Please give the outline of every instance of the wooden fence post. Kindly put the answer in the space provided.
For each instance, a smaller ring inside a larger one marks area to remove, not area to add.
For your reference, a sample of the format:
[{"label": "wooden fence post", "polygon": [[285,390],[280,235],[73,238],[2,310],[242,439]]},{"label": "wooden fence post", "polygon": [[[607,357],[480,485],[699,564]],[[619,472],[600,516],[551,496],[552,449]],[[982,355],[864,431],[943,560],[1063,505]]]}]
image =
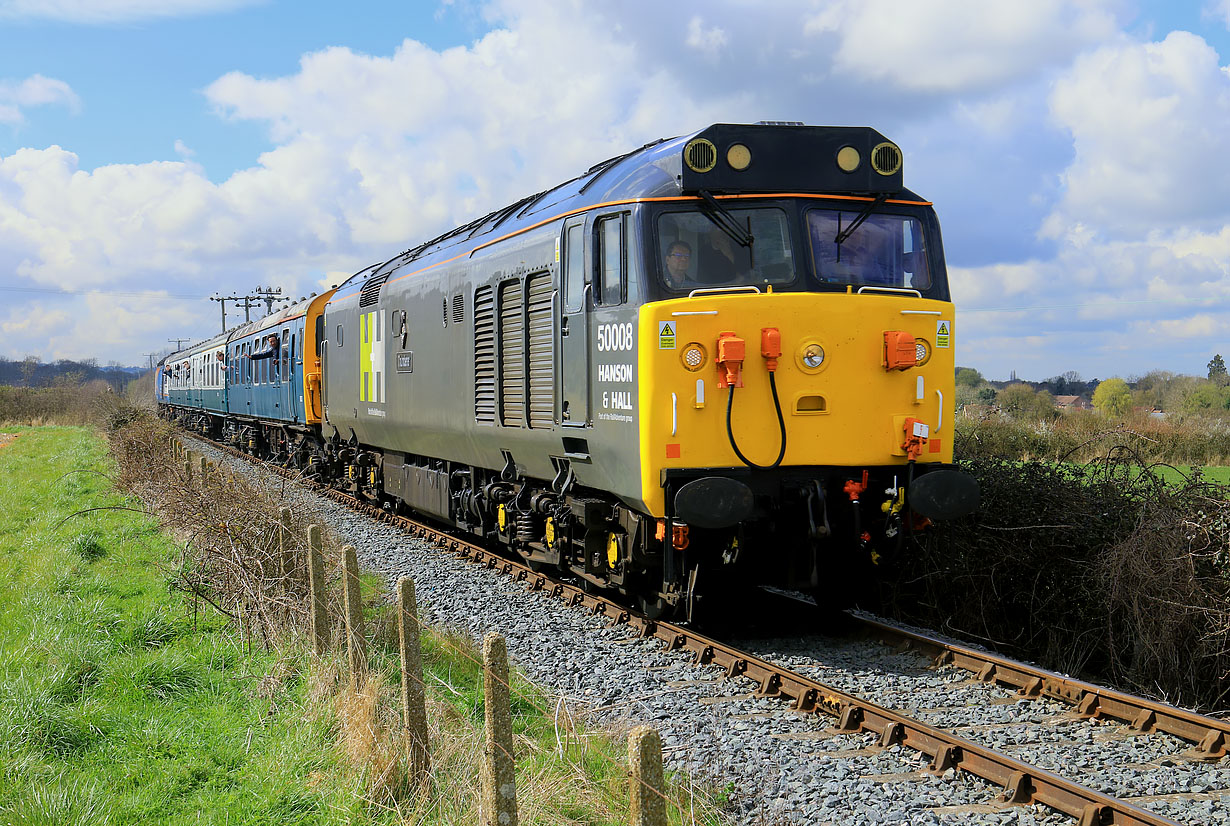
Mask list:
[{"label": "wooden fence post", "polygon": [[518,819],[514,764],[514,748],[509,701],[509,671],[505,637],[493,632],[485,635],[483,653],[484,670],[485,724],[486,736],[483,778],[483,817],[485,826],[516,826]]},{"label": "wooden fence post", "polygon": [[365,645],[359,575],[356,552],[354,546],[346,545],[343,549],[343,568],[342,572],[345,601],[347,643],[352,681],[357,686],[363,685],[365,674]]},{"label": "wooden fence post", "polygon": [[408,577],[401,577],[397,584],[399,615],[399,635],[402,672],[402,689],[403,723],[406,730],[411,782],[418,788],[423,788],[430,777],[430,762],[420,637],[421,632],[418,615],[414,582]]},{"label": "wooden fence post", "polygon": [[667,826],[664,789],[661,739],[657,730],[646,726],[633,728],[629,735],[629,759],[631,778],[631,826]]},{"label": "wooden fence post", "polygon": [[321,529],[317,524],[308,527],[309,549],[309,579],[311,600],[312,633],[314,650],[317,655],[324,655],[328,642],[327,607],[325,597],[323,547]]}]

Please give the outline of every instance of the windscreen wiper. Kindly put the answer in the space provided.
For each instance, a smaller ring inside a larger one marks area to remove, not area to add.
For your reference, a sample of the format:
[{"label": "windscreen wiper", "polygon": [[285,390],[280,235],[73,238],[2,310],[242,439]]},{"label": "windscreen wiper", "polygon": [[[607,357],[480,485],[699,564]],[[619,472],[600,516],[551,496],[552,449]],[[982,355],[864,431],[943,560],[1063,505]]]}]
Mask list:
[{"label": "windscreen wiper", "polygon": [[706,190],[702,189],[698,193],[702,199],[705,207],[702,211],[717,227],[742,247],[751,247],[755,239],[749,230],[739,224],[737,219]]},{"label": "windscreen wiper", "polygon": [[872,213],[876,208],[884,203],[888,197],[887,193],[881,193],[861,211],[849,225],[844,229],[840,229],[840,213],[839,216],[839,229],[837,234],[834,239],[839,248],[842,243],[850,237],[853,233]]}]

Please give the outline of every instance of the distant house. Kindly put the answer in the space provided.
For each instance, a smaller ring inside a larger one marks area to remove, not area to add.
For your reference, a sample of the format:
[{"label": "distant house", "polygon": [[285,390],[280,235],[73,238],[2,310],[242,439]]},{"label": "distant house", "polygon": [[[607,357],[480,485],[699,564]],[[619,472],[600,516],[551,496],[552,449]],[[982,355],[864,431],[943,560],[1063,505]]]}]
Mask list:
[{"label": "distant house", "polygon": [[1092,409],[1092,404],[1082,396],[1070,395],[1059,395],[1054,397],[1056,405],[1060,410],[1087,410]]}]

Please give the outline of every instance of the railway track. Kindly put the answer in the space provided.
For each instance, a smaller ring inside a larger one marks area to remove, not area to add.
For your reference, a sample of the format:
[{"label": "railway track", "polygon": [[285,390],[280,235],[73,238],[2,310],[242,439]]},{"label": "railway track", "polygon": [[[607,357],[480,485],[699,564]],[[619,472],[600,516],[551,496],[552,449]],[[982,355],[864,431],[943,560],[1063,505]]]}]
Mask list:
[{"label": "railway track", "polygon": [[[310,488],[353,509],[449,550],[459,557],[505,575],[570,606],[632,630],[639,637],[661,640],[666,650],[691,653],[694,663],[721,669],[724,677],[752,680],[754,697],[777,699],[799,713],[824,716],[832,721],[823,736],[870,734],[874,739],[873,749],[905,749],[918,753],[923,771],[885,780],[907,782],[923,774],[958,772],[978,777],[1000,790],[996,798],[985,801],[982,811],[993,812],[1025,804],[1042,804],[1083,824],[1173,824],[1179,822],[1066,777],[1062,769],[1048,769],[1012,756],[1010,748],[995,748],[973,737],[969,726],[948,726],[925,722],[920,717],[872,700],[816,676],[817,669],[785,664],[674,624],[651,620],[575,584],[559,581],[453,535],[406,517],[394,515],[324,486],[306,482]],[[1100,687],[860,616],[866,634],[901,650],[908,648],[938,666],[956,666],[973,676],[968,682],[1014,691],[1021,698],[1059,701],[1074,707],[1073,716],[1087,721],[1118,720],[1140,733],[1160,732],[1179,738],[1192,747],[1185,759],[1217,760],[1225,755],[1230,739],[1230,724]],[[273,465],[263,464],[263,468],[293,479],[298,474]],[[250,461],[256,461],[235,449],[209,442],[211,446]]]}]

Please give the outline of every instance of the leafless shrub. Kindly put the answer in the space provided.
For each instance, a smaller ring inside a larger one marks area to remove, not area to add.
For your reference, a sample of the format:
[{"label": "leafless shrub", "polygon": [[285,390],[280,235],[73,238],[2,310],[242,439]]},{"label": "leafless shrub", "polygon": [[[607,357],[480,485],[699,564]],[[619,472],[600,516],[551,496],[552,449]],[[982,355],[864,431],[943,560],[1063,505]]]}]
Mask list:
[{"label": "leafless shrub", "polygon": [[1005,652],[1174,701],[1213,707],[1224,702],[1230,679],[1230,489],[1195,478],[1183,486],[1170,486],[1134,452],[1122,446],[1089,465],[985,458],[961,463],[982,485],[983,507],[975,515],[940,526],[899,556],[884,575],[889,607],[901,617],[973,638]]},{"label": "leafless shrub", "polygon": [[1214,708],[1225,706],[1230,687],[1230,502],[1224,487],[1210,485],[1197,478],[1176,489],[1165,489],[1143,504],[1134,531],[1110,547],[1094,561],[1093,573],[1098,597],[1105,606],[1105,637],[1110,673],[1123,682],[1181,703],[1197,703]]},{"label": "leafless shrub", "polygon": [[108,409],[115,405],[119,397],[105,380],[98,379],[79,385],[62,385],[34,388],[0,385],[0,424],[17,424],[34,426],[57,425],[84,426],[104,420]]},{"label": "leafless shrub", "polygon": [[[259,487],[245,478],[215,469],[203,475],[198,462],[188,466],[172,457],[172,429],[152,416],[127,409],[112,417],[111,447],[118,469],[117,486],[134,494],[183,545],[169,572],[174,585],[228,617],[241,629],[247,639],[272,647],[280,638],[311,631],[306,567],[307,515],[299,513],[281,481]],[[326,571],[337,571],[340,554],[335,543],[325,542]],[[291,508],[290,530],[285,532],[280,520],[281,508]],[[340,617],[340,607],[335,596],[329,603],[330,617]]]},{"label": "leafless shrub", "polygon": [[1223,465],[1230,461],[1230,424],[1217,417],[1173,415],[1160,419],[1139,411],[1122,420],[1110,419],[1094,411],[1069,411],[1055,420],[1037,421],[1017,420],[993,414],[984,409],[970,408],[958,415],[955,424],[954,452],[961,459],[1047,459],[1057,461],[1090,462],[1124,448],[1129,449],[1145,463],[1161,462],[1179,465]]}]

